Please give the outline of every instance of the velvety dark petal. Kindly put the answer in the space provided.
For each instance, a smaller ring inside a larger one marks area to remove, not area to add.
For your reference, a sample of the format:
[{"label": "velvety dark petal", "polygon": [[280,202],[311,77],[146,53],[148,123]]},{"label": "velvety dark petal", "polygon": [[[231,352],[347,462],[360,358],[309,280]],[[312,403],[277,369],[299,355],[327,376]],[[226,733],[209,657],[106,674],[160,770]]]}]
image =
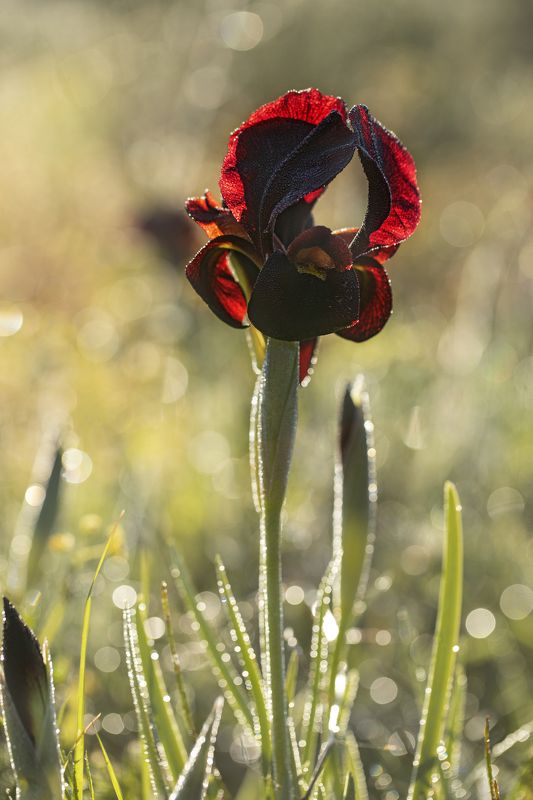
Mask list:
[{"label": "velvety dark petal", "polygon": [[235,278],[230,266],[229,258],[231,251],[239,257],[239,266],[244,271],[242,280],[252,287],[258,270],[255,260],[256,254],[250,242],[234,236],[222,236],[211,240],[200,250],[186,268],[186,274],[194,289],[220,319],[233,327],[247,327],[246,317],[247,307],[245,293]]},{"label": "velvety dark petal", "polygon": [[299,381],[301,385],[307,385],[310,379],[317,361],[318,339],[314,338],[315,339],[305,340],[300,342],[299,353]]},{"label": "velvety dark petal", "polygon": [[275,234],[285,247],[289,246],[292,241],[303,231],[313,226],[313,220],[312,209],[316,200],[309,201],[304,198],[281,213],[277,218],[274,229]]},{"label": "velvety dark petal", "polygon": [[360,309],[358,321],[345,330],[337,331],[338,335],[349,340],[359,342],[365,341],[376,335],[384,326],[392,313],[392,294],[389,279],[384,267],[374,259],[368,256],[360,258],[354,268],[357,272],[360,292]]},{"label": "velvety dark petal", "polygon": [[298,271],[283,252],[277,251],[270,256],[258,275],[248,306],[248,318],[263,334],[282,340],[293,341],[310,339],[348,327],[358,318],[359,302],[358,280],[355,270],[340,271],[333,269],[326,272],[323,279]]},{"label": "velvety dark petal", "polygon": [[228,152],[222,168],[220,186],[224,200],[236,219],[243,224],[257,247],[266,255],[270,250],[270,239],[277,216],[306,196],[310,201],[350,162],[355,149],[355,138],[346,123],[344,104],[341,100],[323,95],[314,89],[303,92],[290,92],[278,100],[259,109],[230,138]]},{"label": "velvety dark petal", "polygon": [[365,106],[359,105],[350,110],[349,119],[354,131],[360,158],[368,181],[368,206],[364,221],[351,248],[355,258],[376,248],[395,246],[410,236],[414,231],[420,219],[420,198],[416,178],[416,171],[413,159],[407,150],[396,136],[385,128],[370,114]]},{"label": "velvety dark petal", "polygon": [[187,211],[190,216],[206,233],[211,240],[221,235],[234,235],[239,236],[245,239],[249,238],[243,226],[238,223],[228,209],[218,205],[214,197],[210,191],[206,190],[205,194],[198,198],[188,198],[185,205]]},{"label": "velvety dark petal", "polygon": [[[389,247],[382,247],[372,250],[371,257],[380,264],[382,264],[392,257],[401,245],[397,244]],[[358,228],[345,228],[339,230],[333,231],[333,235],[338,236],[344,240],[349,247],[351,245],[359,230]]]}]

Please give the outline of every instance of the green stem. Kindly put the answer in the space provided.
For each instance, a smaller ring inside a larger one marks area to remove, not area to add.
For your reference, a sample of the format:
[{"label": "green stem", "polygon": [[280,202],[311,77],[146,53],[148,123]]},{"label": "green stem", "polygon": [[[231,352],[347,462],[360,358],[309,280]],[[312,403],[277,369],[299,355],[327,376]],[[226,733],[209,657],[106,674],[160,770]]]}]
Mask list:
[{"label": "green stem", "polygon": [[268,688],[272,725],[272,745],[273,773],[276,800],[292,800],[296,797],[291,764],[289,733],[287,722],[288,711],[285,684],[285,660],[283,634],[283,614],[281,556],[281,512],[285,496],[296,429],[299,344],[269,339],[259,393],[259,422],[258,473],[260,486],[261,526],[260,585],[265,624],[265,653],[262,660],[266,667],[265,680]]},{"label": "green stem", "polygon": [[287,699],[285,689],[285,668],[281,582],[280,533],[280,520],[265,513],[264,522],[264,531],[266,547],[265,560],[266,582],[267,656],[269,668],[272,719],[273,756],[274,778],[277,796],[284,799],[294,797],[290,784],[292,780],[287,722]]}]

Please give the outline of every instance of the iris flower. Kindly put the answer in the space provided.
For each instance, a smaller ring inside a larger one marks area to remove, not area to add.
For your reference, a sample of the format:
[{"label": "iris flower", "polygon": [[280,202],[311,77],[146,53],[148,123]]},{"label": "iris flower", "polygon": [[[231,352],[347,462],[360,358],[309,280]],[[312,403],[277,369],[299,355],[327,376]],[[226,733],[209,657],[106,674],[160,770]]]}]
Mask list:
[{"label": "iris flower", "polygon": [[[249,328],[260,361],[265,336],[300,343],[300,381],[304,381],[311,367],[318,337],[332,332],[355,343],[365,341],[381,331],[392,311],[392,293],[384,264],[413,232],[420,220],[420,201],[413,158],[395,135],[380,124],[362,104],[348,111],[343,100],[312,89],[290,92],[258,109],[231,134],[220,177],[221,204],[208,190],[202,197],[187,200],[187,212],[206,232],[210,240],[189,263],[185,272],[194,289],[220,319],[235,328]],[[335,230],[314,223],[312,209],[331,181],[348,165],[357,151],[368,182],[368,205],[361,227]]]}]

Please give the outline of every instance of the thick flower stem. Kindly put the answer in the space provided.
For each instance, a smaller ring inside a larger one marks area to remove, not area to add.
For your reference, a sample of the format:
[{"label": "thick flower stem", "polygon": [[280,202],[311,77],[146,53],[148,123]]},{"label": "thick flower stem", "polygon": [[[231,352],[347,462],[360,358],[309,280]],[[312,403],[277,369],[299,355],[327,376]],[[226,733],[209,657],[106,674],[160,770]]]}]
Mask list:
[{"label": "thick flower stem", "polygon": [[298,344],[269,339],[259,392],[257,467],[259,484],[261,523],[260,588],[265,652],[262,659],[272,720],[273,775],[276,800],[294,800],[296,793],[293,781],[287,719],[288,712],[285,685],[285,665],[283,635],[283,614],[281,556],[281,512],[285,496],[296,428],[297,413],[298,359]]}]

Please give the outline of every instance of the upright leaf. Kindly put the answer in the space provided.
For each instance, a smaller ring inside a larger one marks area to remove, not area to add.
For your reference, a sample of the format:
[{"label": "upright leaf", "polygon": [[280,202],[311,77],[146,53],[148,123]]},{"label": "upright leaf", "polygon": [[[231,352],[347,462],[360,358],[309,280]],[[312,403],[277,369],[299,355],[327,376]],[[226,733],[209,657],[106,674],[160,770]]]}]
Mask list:
[{"label": "upright leaf", "polygon": [[135,621],[135,609],[124,609],[123,614],[125,648],[129,682],[144,756],[144,760],[149,772],[152,792],[155,797],[168,797],[167,786],[166,765],[163,761],[158,746],[158,733],[152,717],[150,701],[147,688],[147,679],[144,673]]},{"label": "upright leaf", "polygon": [[167,699],[168,693],[157,653],[150,647],[144,626],[147,619],[146,605],[142,601],[137,604],[137,613],[136,622],[138,647],[154,718],[162,745],[165,751],[170,772],[173,780],[175,781],[186,763],[187,753],[183,739],[171,706]]},{"label": "upright leaf", "polygon": [[335,485],[337,515],[335,520],[334,547],[336,554],[340,552],[340,586],[339,597],[341,624],[343,631],[350,624],[355,600],[363,594],[373,550],[377,496],[373,431],[368,394],[365,388],[363,376],[358,376],[357,380],[346,387],[342,405],[339,436],[339,447]]},{"label": "upright leaf", "polygon": [[116,531],[118,524],[117,520],[111,531],[98,563],[85,601],[81,637],[77,705],[77,731],[74,749],[74,778],[76,789],[76,795],[80,800],[83,796],[84,770],[85,761],[84,757],[85,735],[84,719],[85,711],[85,676],[87,649],[92,603],[92,595],[94,586],[104,562]]},{"label": "upright leaf", "polygon": [[62,797],[64,787],[59,755],[59,745],[57,736],[51,664],[48,658],[46,663],[34,634],[25,624],[10,602],[4,597],[2,659],[4,679],[1,684],[1,695],[4,726],[17,786],[18,797],[22,793],[27,800],[55,800]]},{"label": "upright leaf", "polygon": [[57,447],[51,466],[50,472],[46,483],[44,499],[35,523],[27,566],[27,585],[32,586],[36,584],[40,569],[40,563],[49,539],[54,530],[58,514],[60,501],[62,464],[63,451],[61,447]]},{"label": "upright leaf", "polygon": [[441,581],[437,620],[428,682],[426,691],[408,800],[422,800],[432,785],[432,777],[438,774],[438,749],[443,739],[445,722],[447,717],[450,693],[454,673],[461,618],[463,571],[463,546],[461,512],[457,491],[454,485],[447,481],[444,489],[446,526],[443,561],[443,573]]},{"label": "upright leaf", "polygon": [[203,726],[182,773],[179,778],[169,800],[205,800],[208,788],[209,780],[212,773],[214,760],[214,749],[223,707],[223,697],[218,697],[213,707]]}]

